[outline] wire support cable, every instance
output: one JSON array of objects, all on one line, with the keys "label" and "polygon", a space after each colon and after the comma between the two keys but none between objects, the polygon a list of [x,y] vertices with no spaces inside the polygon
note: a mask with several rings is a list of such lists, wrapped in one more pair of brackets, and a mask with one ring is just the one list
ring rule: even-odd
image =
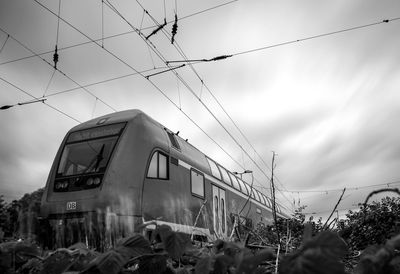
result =
[{"label": "wire support cable", "polygon": [[[102,37],[100,38],[91,40],[60,48],[58,48],[58,52],[69,49],[81,46],[88,44],[99,42],[102,42],[103,47],[104,45],[104,40],[115,38],[122,36],[128,35],[137,32],[134,30],[130,31],[122,32],[120,33]],[[184,16],[178,18],[178,20],[182,20],[201,14],[211,10],[219,8],[232,3],[239,1],[240,0],[234,0],[218,5]],[[1,62],[0,65],[3,65],[11,63],[20,61],[31,58],[36,57],[36,55],[31,55],[29,56],[23,57],[7,61]],[[54,50],[50,50],[48,51],[39,53],[38,55],[44,55],[49,54],[54,52]],[[154,28],[156,26],[150,26],[141,28],[138,30],[145,30]],[[52,11],[46,7],[36,0],[33,0],[37,3],[49,11]],[[171,20],[166,22],[169,23],[167,24],[175,22]],[[54,12],[53,14],[57,16]]]},{"label": "wire support cable", "polygon": [[82,122],[72,116],[51,105],[45,102],[45,101],[43,98],[37,97],[26,91],[0,76],[0,79],[4,82],[8,84],[21,92],[32,98],[37,101],[42,101],[45,105],[54,110],[71,119],[78,123],[80,123]]},{"label": "wire support cable", "polygon": [[[235,162],[240,166],[242,166],[220,145],[199,125],[185,112],[181,109],[179,109],[179,106],[168,97],[168,95],[152,81],[146,78],[145,75],[130,65],[112,52],[105,47],[102,49],[121,62],[130,68],[135,71],[135,73],[140,75],[149,81],[157,91],[158,91],[170,102],[178,109],[197,127],[211,140],[226,154]],[[102,46],[87,35],[67,21],[60,16],[60,20],[78,32],[97,45],[101,47]],[[36,0],[33,0],[49,12],[54,15],[56,14],[47,7],[41,3]],[[143,38],[140,31],[129,23],[130,26],[133,27],[136,32]],[[111,5],[112,10],[119,13],[115,8]],[[105,5],[110,4],[109,1],[105,0]]]},{"label": "wire support cable", "polygon": [[339,30],[325,33],[293,40],[288,41],[280,43],[257,48],[244,51],[238,52],[232,54],[233,56],[237,56],[255,52],[265,50],[272,48],[278,47],[305,41],[319,38],[333,35],[352,31],[370,27],[377,25],[389,23],[391,22],[400,20],[400,17],[394,17],[396,18],[387,19],[383,19],[383,20],[367,24],[351,27],[344,29]]},{"label": "wire support cable", "polygon": [[[98,98],[98,100],[111,109],[116,112],[117,110],[109,104],[103,100],[97,97],[97,96],[87,89],[74,80],[69,76],[58,68],[55,67],[55,71],[56,70],[62,74],[65,77],[71,81],[89,94],[95,98]],[[33,54],[41,60],[47,64],[51,67],[53,67],[53,65],[45,59],[40,56],[37,54],[31,49],[17,39],[11,35],[10,36],[11,38],[27,50]],[[5,33],[8,34],[5,30],[0,27],[0,30]]]},{"label": "wire support cable", "polygon": [[[214,113],[212,113],[210,109],[205,104],[197,95],[193,90],[184,80],[177,72],[173,71],[175,75],[186,87],[192,94],[194,96],[201,102],[206,109],[221,126],[234,141],[244,153],[246,153],[249,158],[258,168],[264,175],[269,180],[269,176],[264,172],[252,158],[248,153],[226,128],[219,120]],[[180,47],[178,43],[173,44],[173,45],[181,56],[186,60],[188,60],[188,58]],[[154,46],[152,49],[164,63],[168,66],[170,64]],[[140,6],[153,21],[156,25],[160,25],[155,18],[151,16],[151,15],[138,0],[136,1]],[[114,6],[113,11],[117,13],[128,25],[131,25],[129,21],[122,16]],[[192,63],[188,62],[188,66],[189,65],[200,80],[202,83],[203,81],[200,76],[191,64]],[[162,30],[167,39],[169,39],[172,37],[166,31]],[[223,56],[214,58],[215,60],[227,58],[231,56]],[[282,195],[291,205],[291,201],[283,194]],[[112,6],[112,4],[107,0],[106,1]],[[244,166],[238,165],[241,166],[244,170]],[[239,163],[236,160],[235,163]]]},{"label": "wire support cable", "polygon": [[[183,61],[164,61],[167,66],[169,63],[180,62],[186,62],[198,78],[221,108],[228,117],[257,154],[262,160],[265,165],[271,170],[252,145],[237,125],[233,120],[219,101],[211,91],[204,83],[204,81],[193,66],[192,66],[191,62],[195,62],[214,61],[225,59],[230,57],[233,55],[224,55],[208,59],[193,60],[189,60],[186,55],[182,49],[179,45],[179,43],[175,43],[174,46],[178,52],[183,58]],[[244,149],[230,133],[222,124],[219,120],[209,109],[197,94],[193,90],[188,84],[184,83],[184,80],[181,78],[181,81],[187,88],[199,101],[207,110],[213,117],[224,129],[230,136],[239,147],[242,150],[264,175],[268,180],[270,180],[269,176],[260,168],[256,162]],[[152,17],[150,13],[147,12],[148,15],[153,21],[156,25],[159,24],[154,17]],[[283,193],[281,193],[284,198],[291,204],[290,199]],[[164,35],[170,40],[170,35],[164,31]],[[140,4],[141,3],[137,0],[136,1],[140,6],[143,10],[147,10]],[[180,77],[176,72],[174,72],[179,79]],[[279,191],[281,189],[275,188]],[[277,182],[281,184],[279,180]],[[123,20],[127,21],[126,19]]]},{"label": "wire support cable", "polygon": [[1,54],[10,36],[7,34],[7,37],[0,49],[0,54]]},{"label": "wire support cable", "polygon": [[[105,4],[109,7],[115,12],[132,27],[134,31],[136,31],[143,40],[147,41],[141,32],[126,20],[118,11],[109,1],[105,0]],[[126,62],[109,50],[104,47],[103,49],[115,58],[145,78],[145,76]],[[97,45],[101,47],[101,45],[88,36],[64,19],[60,17],[61,22],[62,21],[93,42]],[[165,97],[179,109],[179,107],[153,82],[147,79],[156,89],[162,93],[164,97]],[[165,62],[166,61],[151,42],[152,48],[159,58]],[[190,116],[180,109],[181,112],[194,124],[199,127]],[[222,149],[238,166],[242,167],[226,150]],[[55,15],[54,12],[36,0],[33,0],[51,13]],[[207,134],[206,135],[215,143],[216,141]],[[206,132],[200,128],[204,133]],[[217,145],[222,148],[218,143]]]}]

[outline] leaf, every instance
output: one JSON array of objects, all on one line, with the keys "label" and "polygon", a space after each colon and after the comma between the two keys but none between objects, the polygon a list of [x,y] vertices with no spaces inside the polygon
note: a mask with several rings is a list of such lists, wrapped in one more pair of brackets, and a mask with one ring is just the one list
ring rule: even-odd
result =
[{"label": "leaf", "polygon": [[213,243],[213,248],[214,254],[218,254],[223,251],[225,244],[224,240],[218,239]]},{"label": "leaf", "polygon": [[186,249],[186,248],[191,246],[191,242],[190,237],[186,234],[180,232],[176,232],[170,231],[165,237],[163,240],[164,245],[166,250],[171,258],[177,260],[183,255]]},{"label": "leaf", "polygon": [[231,258],[235,258],[236,256],[241,250],[237,245],[231,242],[225,242],[224,249],[223,247],[224,254],[231,257]]},{"label": "leaf", "polygon": [[126,263],[127,259],[118,252],[117,253],[115,250],[111,250],[107,252],[94,259],[81,273],[84,274],[98,273],[105,274],[116,274],[120,272],[122,268]]},{"label": "leaf", "polygon": [[195,274],[205,274],[210,272],[211,268],[211,257],[207,256],[209,257],[205,257],[199,260],[195,266]]},{"label": "leaf", "polygon": [[60,273],[60,274],[68,270],[69,267],[74,263],[74,259],[72,255],[69,253],[63,250],[56,250],[56,251],[46,258],[43,262],[43,266],[42,270],[39,274],[56,274]]},{"label": "leaf", "polygon": [[225,255],[218,255],[214,263],[214,274],[225,274],[227,271],[229,267],[234,265],[234,260],[232,257]]},{"label": "leaf", "polygon": [[320,249],[326,256],[331,257],[337,258],[344,257],[348,251],[347,246],[343,239],[339,237],[337,233],[332,232],[328,231],[325,231],[320,233],[311,240],[308,241],[304,244],[303,249],[314,248]]},{"label": "leaf", "polygon": [[171,227],[167,225],[159,225],[161,226],[157,226],[155,230],[152,232],[151,239],[152,243],[154,241],[159,242],[164,241],[165,237],[172,231]]},{"label": "leaf", "polygon": [[336,274],[345,273],[343,264],[339,259],[347,252],[347,247],[345,243],[336,233],[325,231],[310,240],[306,241],[301,249],[288,256],[284,257],[279,266],[279,273],[286,274],[318,274],[316,273]]},{"label": "leaf", "polygon": [[142,255],[149,254],[153,253],[150,244],[142,235],[136,234],[136,235],[119,240],[116,246],[115,250],[125,257],[127,261],[128,260],[133,257],[141,256]]},{"label": "leaf", "polygon": [[258,266],[260,264],[265,261],[270,260],[275,258],[275,254],[273,250],[271,249],[263,249],[265,250],[261,250],[258,254],[254,255],[248,255],[243,258],[240,262],[237,269],[237,274],[252,273]]},{"label": "leaf", "polygon": [[162,273],[167,269],[166,258],[164,255],[160,254],[147,254],[149,255],[144,255],[137,259],[139,260],[138,267],[138,273],[142,274],[143,273]]},{"label": "leaf", "polygon": [[181,268],[175,269],[175,274],[188,274],[192,273],[191,271],[184,267],[179,267]]},{"label": "leaf", "polygon": [[359,263],[355,269],[355,273],[360,274],[368,273],[371,274],[378,274],[382,273],[389,274],[394,274],[399,273],[400,267],[400,259],[398,255],[396,256],[395,250],[399,247],[400,243],[400,235],[399,235],[389,240],[388,240],[384,246],[372,246],[367,248],[362,254]]}]

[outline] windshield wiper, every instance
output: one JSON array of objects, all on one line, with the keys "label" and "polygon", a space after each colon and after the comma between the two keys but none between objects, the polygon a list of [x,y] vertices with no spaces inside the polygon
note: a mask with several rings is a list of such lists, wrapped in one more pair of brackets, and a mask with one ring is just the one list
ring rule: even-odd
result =
[{"label": "windshield wiper", "polygon": [[81,174],[85,174],[90,172],[91,171],[97,172],[96,171],[98,168],[100,163],[104,158],[103,154],[104,152],[105,144],[103,144],[100,150],[90,162],[90,163],[88,166]]}]

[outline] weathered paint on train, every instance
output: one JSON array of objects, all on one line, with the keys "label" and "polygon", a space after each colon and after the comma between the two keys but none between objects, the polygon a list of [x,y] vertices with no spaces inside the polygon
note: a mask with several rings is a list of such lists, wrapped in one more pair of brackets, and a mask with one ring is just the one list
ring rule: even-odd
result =
[{"label": "weathered paint on train", "polygon": [[[251,221],[253,225],[259,222],[267,223],[272,221],[271,209],[263,197],[255,199],[250,198],[243,192],[214,177],[208,160],[205,155],[193,146],[139,110],[129,110],[110,114],[85,122],[71,129],[64,139],[57,153],[48,178],[42,201],[41,216],[48,219],[53,230],[54,245],[58,247],[81,241],[101,249],[113,244],[117,238],[125,236],[133,232],[137,226],[146,222],[170,225],[173,229],[211,239],[229,237],[232,232],[235,215],[242,211],[241,215]],[[204,189],[193,190],[192,184],[199,184],[204,177]],[[81,166],[77,162],[88,155],[92,156],[85,159],[87,166]],[[150,176],[150,168],[154,173],[154,165],[156,174]],[[166,156],[166,167],[161,167]],[[69,162],[70,170],[63,169]],[[285,217],[284,213],[279,211],[278,216]]]}]

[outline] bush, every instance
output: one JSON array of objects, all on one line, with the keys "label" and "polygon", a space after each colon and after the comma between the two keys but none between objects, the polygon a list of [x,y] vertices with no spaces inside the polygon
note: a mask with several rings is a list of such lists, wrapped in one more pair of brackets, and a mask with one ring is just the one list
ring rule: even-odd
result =
[{"label": "bush", "polygon": [[384,244],[388,238],[389,239],[400,233],[400,197],[387,197],[378,202],[373,202],[365,206],[361,206],[359,211],[350,211],[346,215],[348,219],[340,221],[338,227],[340,234],[348,243],[351,248],[355,250],[364,250],[367,246],[375,244]]}]

